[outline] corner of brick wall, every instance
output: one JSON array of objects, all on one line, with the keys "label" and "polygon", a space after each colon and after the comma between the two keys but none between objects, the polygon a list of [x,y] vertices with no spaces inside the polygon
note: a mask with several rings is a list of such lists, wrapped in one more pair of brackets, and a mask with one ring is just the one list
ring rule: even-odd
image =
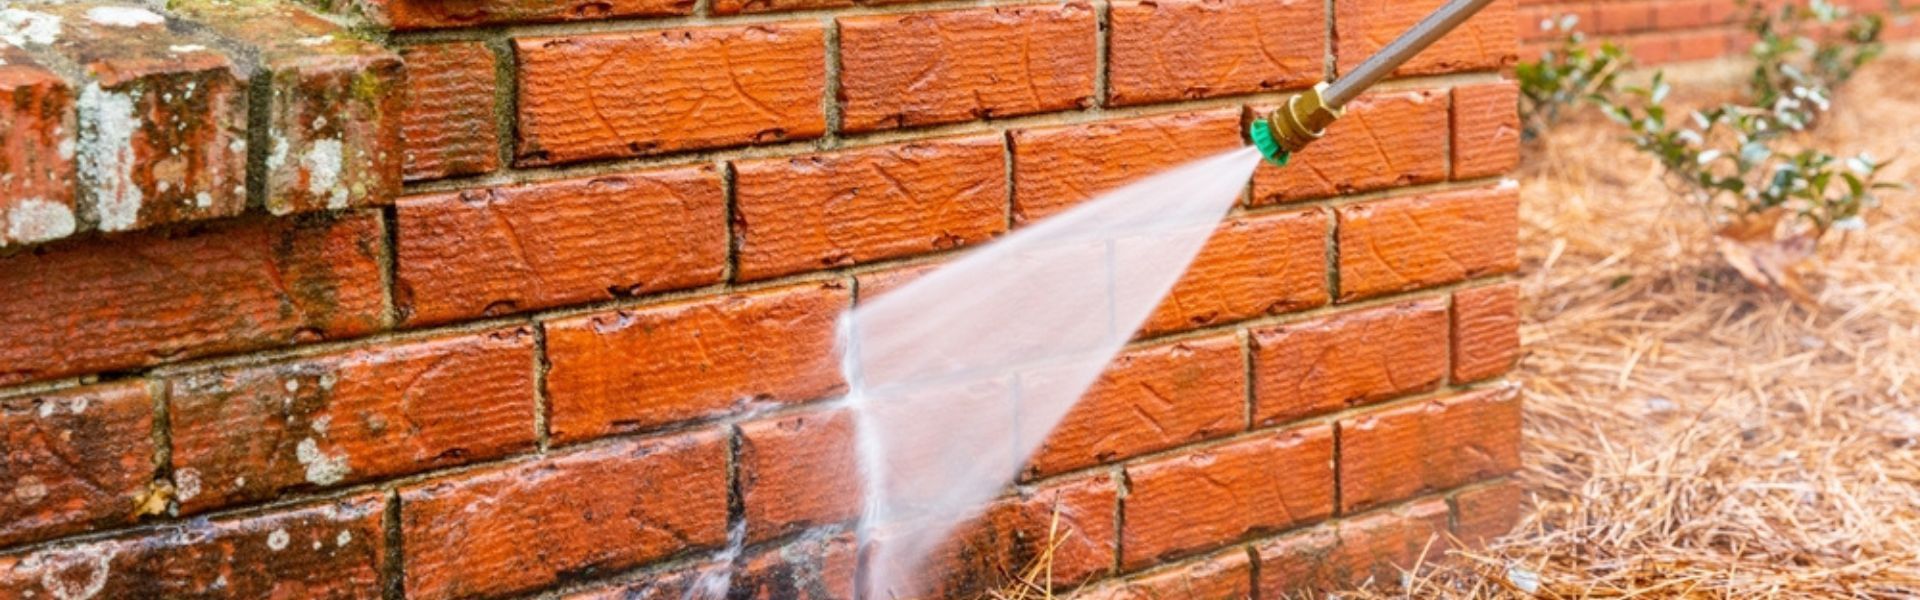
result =
[{"label": "corner of brick wall", "polygon": [[[19,8],[60,18],[58,38],[0,42],[1,126],[0,216],[72,213],[71,232],[33,220],[0,258],[0,463],[0,595],[450,597],[675,595],[726,569],[736,593],[769,598],[851,598],[857,559],[851,419],[822,405],[845,389],[832,358],[834,317],[955,255],[1157,169],[1242,145],[1249,117],[1367,55],[1441,2],[1229,0],[869,3],[846,0],[461,0],[316,0],[295,4],[177,0],[156,24],[101,25],[84,2]],[[1501,380],[1519,354],[1516,266],[1518,129],[1515,86],[1501,74],[1519,58],[1516,23],[1536,2],[1503,0],[1351,107],[1350,116],[1286,170],[1265,166],[1168,301],[1009,488],[939,559],[941,594],[976,594],[1040,548],[1055,509],[1074,536],[1055,556],[1054,577],[1095,597],[1279,595],[1392,578],[1442,539],[1474,544],[1506,532],[1518,515],[1519,394]],[[748,546],[728,564],[715,556],[737,530]],[[741,397],[775,409],[744,414]],[[92,157],[106,140],[123,152]]]}]

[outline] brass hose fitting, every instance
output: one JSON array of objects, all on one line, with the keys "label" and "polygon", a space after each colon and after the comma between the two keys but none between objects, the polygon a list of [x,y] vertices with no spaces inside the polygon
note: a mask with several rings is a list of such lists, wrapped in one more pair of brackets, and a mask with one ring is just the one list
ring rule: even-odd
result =
[{"label": "brass hose fitting", "polygon": [[1289,154],[1298,152],[1323,136],[1328,126],[1344,115],[1344,109],[1329,106],[1324,95],[1329,85],[1323,81],[1312,89],[1289,98],[1285,105],[1269,114],[1266,118],[1272,137],[1279,148]]}]

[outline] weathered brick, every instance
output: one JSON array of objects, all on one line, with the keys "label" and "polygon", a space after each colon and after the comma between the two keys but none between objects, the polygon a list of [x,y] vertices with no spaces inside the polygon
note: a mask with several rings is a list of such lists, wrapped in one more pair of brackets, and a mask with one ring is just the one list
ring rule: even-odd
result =
[{"label": "weathered brick", "polygon": [[747,558],[745,562],[729,580],[727,598],[745,600],[852,600],[854,596],[857,548],[853,534],[834,535],[810,534],[784,546],[765,549]]},{"label": "weathered brick", "polygon": [[1073,595],[1074,600],[1167,600],[1179,598],[1191,599],[1244,600],[1252,598],[1253,574],[1247,550],[1236,547],[1215,554],[1202,560],[1131,580],[1111,582]]},{"label": "weathered brick", "polygon": [[1525,492],[1519,483],[1509,480],[1489,486],[1461,492],[1454,496],[1453,502],[1456,513],[1455,535],[1467,544],[1480,547],[1511,532],[1520,521]]},{"label": "weathered brick", "polygon": [[1454,294],[1452,316],[1453,379],[1459,383],[1493,378],[1506,373],[1518,358],[1520,349],[1518,302],[1519,291],[1517,284],[1509,283],[1458,291]]},{"label": "weathered brick", "polygon": [[734,228],[739,240],[739,279],[751,280],[938,251],[987,241],[1005,230],[1007,198],[1002,138],[997,135],[916,142],[832,153],[736,162]]},{"label": "weathered brick", "polygon": [[1467,179],[1505,175],[1519,165],[1521,128],[1518,112],[1519,88],[1513,82],[1504,82],[1460,86],[1453,88],[1452,130],[1454,138],[1452,147],[1453,179]]},{"label": "weathered brick", "polygon": [[756,541],[778,537],[813,526],[850,521],[861,514],[862,487],[854,444],[852,415],[844,411],[802,413],[748,423],[740,426],[738,469],[748,539]]},{"label": "weathered brick", "polygon": [[1117,105],[1143,104],[1308,87],[1325,76],[1326,4],[1315,0],[1128,0],[1112,4],[1110,21],[1108,102]]},{"label": "weathered brick", "polygon": [[818,22],[787,23],[517,39],[519,82],[517,164],[546,165],[590,159],[628,157],[818,137],[825,131],[825,115],[821,105],[825,85],[824,30]]},{"label": "weathered brick", "polygon": [[727,440],[717,431],[703,431],[662,439],[630,441],[551,457],[534,462],[418,484],[401,491],[401,525],[406,555],[405,592],[409,598],[494,597],[530,591],[554,584],[562,578],[595,573],[615,573],[689,549],[721,546],[727,537]]},{"label": "weathered brick", "polygon": [[[1142,327],[1143,335],[1158,335],[1324,306],[1329,300],[1326,273],[1327,265],[1328,217],[1325,211],[1315,209],[1288,213],[1238,217],[1223,224],[1197,256],[1190,267]],[[1140,247],[1122,246],[1122,251],[1154,252],[1162,248],[1149,244]]]},{"label": "weathered brick", "polygon": [[1517,270],[1518,192],[1516,185],[1502,184],[1497,187],[1378,201],[1339,207],[1338,229],[1340,300],[1349,301],[1444,284]]},{"label": "weathered brick", "polygon": [[360,335],[380,327],[383,298],[380,281],[381,225],[377,214],[354,214],[341,219],[250,221],[224,224],[182,236],[146,233],[58,245],[40,251],[0,258],[0,331],[7,331],[13,343],[0,344],[0,384],[152,365],[200,356],[258,349],[300,341]]},{"label": "weathered brick", "polygon": [[840,90],[844,130],[858,132],[1070,109],[1091,103],[1094,90],[1097,28],[1093,9],[1085,2],[1076,0],[1060,4],[984,8],[959,11],[839,18],[841,51]]},{"label": "weathered brick", "polygon": [[[1427,75],[1474,70],[1494,70],[1511,66],[1518,61],[1518,44],[1515,36],[1517,12],[1515,0],[1496,0],[1478,14],[1396,70],[1398,76]],[[1447,0],[1359,0],[1335,4],[1335,51],[1340,72],[1347,73],[1444,4]]]},{"label": "weathered brick", "polygon": [[43,548],[33,552],[0,557],[0,598],[37,598],[369,598],[381,596],[380,574],[387,547],[381,525],[385,505],[384,494],[375,493],[321,504],[217,520],[196,519],[130,533],[120,537]]},{"label": "weathered brick", "polygon": [[882,4],[888,2],[876,2],[872,0],[714,0],[712,10],[715,15],[728,15],[777,12],[800,10],[814,10],[849,7],[859,3],[874,4]]},{"label": "weathered brick", "polygon": [[1345,520],[1336,527],[1317,528],[1259,544],[1254,548],[1259,560],[1258,585],[1262,597],[1315,597],[1361,585],[1394,585],[1401,581],[1401,569],[1411,569],[1418,563],[1439,561],[1445,556],[1448,507],[1442,500],[1428,500],[1393,510],[1380,511]]},{"label": "weathered brick", "polygon": [[[1442,93],[1430,90],[1366,95],[1349,104],[1347,115],[1329,127],[1325,137],[1302,151],[1284,168],[1263,163],[1254,176],[1253,193],[1255,204],[1288,202],[1443,181],[1447,178],[1448,126],[1448,97]],[[1257,107],[1259,116],[1268,114],[1274,106]]]},{"label": "weathered brick", "polygon": [[697,597],[704,583],[729,578],[733,575],[734,564],[705,561],[685,566],[647,573],[631,579],[583,588],[558,596],[567,600],[685,600]]},{"label": "weathered brick", "polygon": [[108,23],[87,17],[94,4],[42,4],[31,8],[58,17],[62,31],[48,48],[89,75],[77,92],[77,143],[74,152],[80,186],[78,202],[85,225],[111,232],[240,214],[246,208],[247,106],[248,75],[207,37],[168,27],[165,18],[144,8],[126,6]]},{"label": "weathered brick", "polygon": [[265,156],[264,188],[255,200],[275,215],[390,203],[401,187],[402,148],[400,143],[405,72],[399,56],[293,3],[242,3],[223,0],[174,0],[168,3],[169,11],[197,21],[230,40],[244,44],[255,71],[251,77],[268,80],[264,134],[269,147],[253,149]]},{"label": "weathered brick", "polygon": [[26,52],[0,42],[0,131],[7,132],[0,136],[0,246],[39,243],[67,237],[80,229],[74,199],[75,169],[73,154],[76,147],[74,92],[62,78],[33,61]]},{"label": "weathered brick", "polygon": [[751,402],[791,403],[828,398],[844,389],[834,348],[836,318],[849,303],[849,293],[838,284],[803,284],[779,289],[578,317],[546,323],[550,369],[546,381],[551,412],[550,431],[555,442],[566,443],[721,413]]},{"label": "weathered brick", "polygon": [[1054,483],[1023,498],[1005,498],[983,509],[979,516],[940,540],[915,539],[916,532],[909,528],[883,527],[876,531],[867,551],[875,561],[884,561],[886,546],[917,541],[934,542],[924,563],[903,566],[911,572],[899,571],[901,565],[870,564],[869,569],[894,569],[886,572],[910,577],[903,587],[868,591],[878,597],[925,598],[966,598],[1005,588],[1050,545],[1056,546],[1052,556],[1052,581],[1058,590],[1112,571],[1116,549],[1115,526],[1117,487],[1110,477],[1103,474]]},{"label": "weathered brick", "polygon": [[1519,467],[1520,405],[1518,394],[1506,388],[1471,392],[1439,400],[1426,401],[1340,421],[1340,495],[1344,511],[1355,511],[1429,492],[1448,489],[1509,473]]},{"label": "weathered brick", "polygon": [[726,204],[718,175],[712,166],[700,166],[429,195],[405,199],[397,204],[397,300],[401,314],[409,324],[427,324],[612,299],[721,282],[727,259]]},{"label": "weathered brick", "polygon": [[1317,426],[1294,431],[1261,435],[1220,446],[1128,467],[1129,495],[1123,501],[1127,521],[1123,535],[1124,567],[1134,569],[1232,543],[1251,536],[1316,522],[1334,513],[1333,437],[1330,426]]},{"label": "weathered brick", "polygon": [[451,28],[496,25],[578,21],[616,18],[691,15],[697,2],[693,0],[306,0],[315,3],[334,5],[342,12],[351,11],[391,28],[401,30]]},{"label": "weathered brick", "polygon": [[1258,426],[1288,422],[1436,387],[1446,376],[1448,344],[1447,305],[1442,299],[1429,299],[1268,328],[1253,331],[1254,423]]},{"label": "weathered brick", "polygon": [[[1115,358],[1102,375],[1051,432],[1029,462],[1026,472],[1029,477],[1039,477],[1133,457],[1243,430],[1246,382],[1239,339],[1231,334],[1126,352]],[[1049,371],[1022,375],[1023,385],[1044,385]]]},{"label": "weathered brick", "polygon": [[400,51],[407,65],[406,105],[401,114],[405,180],[414,181],[492,172],[499,167],[499,151],[494,98],[496,92],[495,57],[483,44],[475,42],[411,46]]},{"label": "weathered brick", "polygon": [[8,492],[0,496],[0,547],[131,522],[154,474],[153,402],[143,381],[131,381],[0,399],[0,483]]},{"label": "weathered brick", "polygon": [[1155,172],[1244,145],[1240,135],[1240,110],[1231,108],[1209,111],[1163,115],[1052,128],[1015,130],[1012,134],[1015,185],[1014,216],[1020,222],[1039,220]]},{"label": "weathered brick", "polygon": [[494,458],[532,448],[534,442],[533,333],[525,326],[351,351],[263,366],[216,369],[172,377],[168,395],[174,476],[181,513],[191,513],[229,504],[268,500],[288,491],[349,484]]}]

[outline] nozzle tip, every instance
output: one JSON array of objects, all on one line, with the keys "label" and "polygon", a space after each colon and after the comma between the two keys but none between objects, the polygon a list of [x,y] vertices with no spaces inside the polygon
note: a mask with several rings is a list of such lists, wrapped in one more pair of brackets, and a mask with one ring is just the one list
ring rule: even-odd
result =
[{"label": "nozzle tip", "polygon": [[1277,166],[1286,166],[1290,158],[1290,153],[1284,149],[1274,137],[1270,124],[1267,119],[1261,118],[1253,121],[1250,133],[1251,141],[1267,161]]}]

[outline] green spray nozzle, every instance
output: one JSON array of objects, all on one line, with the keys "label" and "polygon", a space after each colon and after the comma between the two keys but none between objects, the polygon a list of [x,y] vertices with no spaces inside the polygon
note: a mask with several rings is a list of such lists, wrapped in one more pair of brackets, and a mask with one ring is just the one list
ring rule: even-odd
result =
[{"label": "green spray nozzle", "polygon": [[1291,153],[1284,149],[1274,137],[1271,126],[1266,119],[1255,119],[1252,124],[1250,132],[1251,141],[1260,152],[1266,161],[1278,166],[1286,166],[1290,159]]}]

